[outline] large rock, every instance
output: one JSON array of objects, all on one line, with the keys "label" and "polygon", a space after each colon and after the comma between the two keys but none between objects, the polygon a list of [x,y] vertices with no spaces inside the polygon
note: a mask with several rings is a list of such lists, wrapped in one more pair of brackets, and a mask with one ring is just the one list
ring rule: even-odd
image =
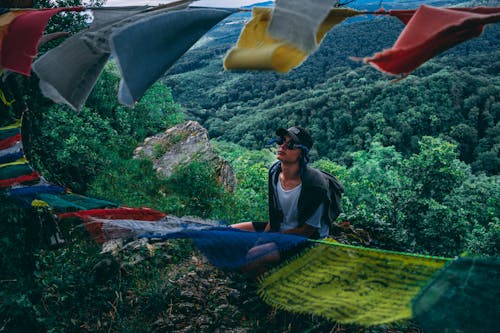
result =
[{"label": "large rock", "polygon": [[236,178],[234,172],[228,162],[219,157],[213,150],[210,144],[207,130],[195,121],[187,121],[187,122],[168,129],[164,132],[145,139],[142,145],[141,145],[134,150],[134,158],[147,158],[152,160],[155,170],[160,174],[167,177],[171,175],[176,167],[183,164],[187,164],[194,160],[204,160],[215,168],[218,179],[228,191],[234,191],[236,184]]}]

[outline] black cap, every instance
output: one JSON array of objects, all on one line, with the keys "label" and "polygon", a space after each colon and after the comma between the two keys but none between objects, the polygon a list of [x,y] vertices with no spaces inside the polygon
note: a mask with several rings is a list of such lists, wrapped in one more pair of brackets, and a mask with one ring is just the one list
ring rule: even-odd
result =
[{"label": "black cap", "polygon": [[276,132],[276,134],[281,137],[288,135],[292,138],[295,143],[304,145],[305,146],[310,150],[313,145],[313,140],[311,136],[308,131],[304,128],[300,126],[293,126],[287,129],[281,128],[279,128]]}]

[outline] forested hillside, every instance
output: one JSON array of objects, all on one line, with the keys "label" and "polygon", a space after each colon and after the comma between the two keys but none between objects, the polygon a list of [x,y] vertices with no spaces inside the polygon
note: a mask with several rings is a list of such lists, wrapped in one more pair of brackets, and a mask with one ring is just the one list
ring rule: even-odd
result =
[{"label": "forested hillside", "polygon": [[235,43],[241,24],[231,22],[216,29],[203,42],[202,46],[189,51],[170,72],[163,82],[173,88],[173,94],[189,118],[198,119],[208,130],[212,137],[238,143],[246,147],[262,148],[277,127],[299,123],[310,128],[317,143],[314,155],[327,157],[346,165],[351,163],[350,153],[369,147],[374,140],[394,147],[406,156],[417,151],[417,142],[424,135],[437,136],[458,143],[461,159],[472,165],[474,171],[499,174],[500,161],[495,143],[500,142],[498,123],[500,115],[500,51],[499,47],[500,29],[499,24],[487,26],[482,36],[457,46],[423,65],[408,77],[398,82],[368,66],[350,60],[349,56],[367,56],[391,46],[404,26],[397,19],[389,17],[377,17],[371,20],[338,26],[329,33],[319,49],[301,66],[286,74],[250,71],[223,71],[222,58],[229,47]]}]

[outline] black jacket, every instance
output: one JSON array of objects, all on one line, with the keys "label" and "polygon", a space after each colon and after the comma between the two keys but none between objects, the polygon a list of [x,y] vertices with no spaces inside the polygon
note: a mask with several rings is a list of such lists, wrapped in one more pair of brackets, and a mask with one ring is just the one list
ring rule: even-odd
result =
[{"label": "black jacket", "polygon": [[[322,218],[322,222],[330,225],[341,212],[340,203],[340,196],[343,191],[343,187],[332,175],[305,165],[301,176],[302,186],[298,204],[298,215],[299,227],[303,225],[316,211],[322,202],[325,208]],[[277,161],[269,170],[268,177],[269,218],[271,231],[278,232],[284,215],[279,207],[276,191],[279,178],[278,178],[281,171],[281,162]]]}]

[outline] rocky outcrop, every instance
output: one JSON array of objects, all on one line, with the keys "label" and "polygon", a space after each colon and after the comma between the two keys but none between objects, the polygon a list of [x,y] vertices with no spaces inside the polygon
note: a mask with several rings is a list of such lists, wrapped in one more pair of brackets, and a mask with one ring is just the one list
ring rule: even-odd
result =
[{"label": "rocky outcrop", "polygon": [[146,158],[152,160],[155,170],[160,174],[167,177],[171,175],[177,166],[190,163],[195,160],[205,160],[210,166],[215,168],[218,179],[228,191],[234,191],[236,184],[236,178],[233,170],[229,164],[215,153],[210,144],[207,130],[195,121],[188,121],[184,123],[168,129],[164,132],[145,139],[142,145],[141,145],[134,150],[134,158]]}]

